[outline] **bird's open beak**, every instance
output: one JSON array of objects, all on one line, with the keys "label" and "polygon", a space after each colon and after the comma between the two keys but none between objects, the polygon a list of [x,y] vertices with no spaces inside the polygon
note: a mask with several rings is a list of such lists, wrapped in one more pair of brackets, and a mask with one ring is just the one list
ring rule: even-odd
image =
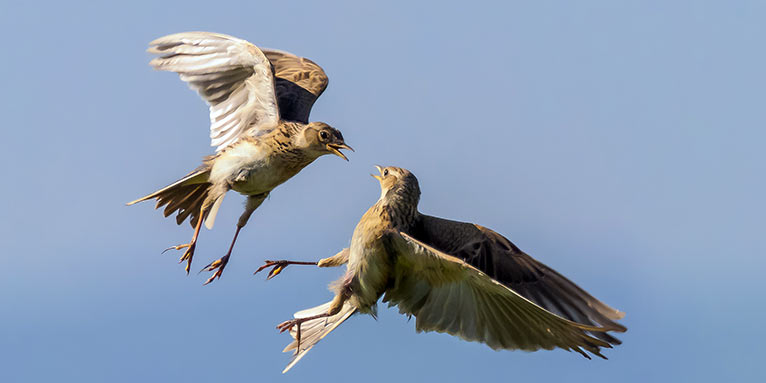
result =
[{"label": "bird's open beak", "polygon": [[382,173],[383,169],[381,166],[377,165],[375,165],[380,174],[381,175],[370,174],[374,179],[375,177],[378,181],[382,181]]},{"label": "bird's open beak", "polygon": [[342,158],[347,161],[349,161],[348,158],[338,149],[347,149],[353,151],[354,151],[354,149],[344,143],[342,144],[327,144],[326,146],[328,150],[329,151],[334,154]]}]

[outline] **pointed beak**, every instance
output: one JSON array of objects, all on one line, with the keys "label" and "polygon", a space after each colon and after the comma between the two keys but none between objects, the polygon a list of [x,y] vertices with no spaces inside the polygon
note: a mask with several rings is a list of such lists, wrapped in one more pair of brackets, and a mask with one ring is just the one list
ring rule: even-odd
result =
[{"label": "pointed beak", "polygon": [[352,151],[353,153],[354,149],[344,143],[342,144],[327,144],[326,146],[328,150],[329,151],[334,154],[342,158],[347,161],[349,161],[348,158],[338,149],[347,149]]},{"label": "pointed beak", "polygon": [[381,175],[370,174],[374,179],[375,177],[378,181],[382,181],[382,173],[383,169],[381,166],[377,165],[375,165],[375,166]]}]

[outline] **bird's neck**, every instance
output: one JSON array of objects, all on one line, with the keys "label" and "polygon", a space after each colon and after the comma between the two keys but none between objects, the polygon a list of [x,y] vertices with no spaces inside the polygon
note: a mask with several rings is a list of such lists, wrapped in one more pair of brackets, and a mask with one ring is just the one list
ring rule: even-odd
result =
[{"label": "bird's neck", "polygon": [[301,135],[302,131],[305,129],[306,125],[298,122],[286,121],[282,124],[282,132],[289,137],[294,137]]},{"label": "bird's neck", "polygon": [[387,194],[386,192],[377,203],[381,215],[386,219],[390,220],[394,225],[400,229],[405,229],[413,225],[417,220],[419,213],[417,209],[419,195],[412,195],[405,193],[397,193],[389,190]]},{"label": "bird's neck", "polygon": [[319,151],[310,149],[311,145],[306,141],[305,131],[308,125],[297,122],[284,122],[284,124],[279,135],[281,136],[283,141],[289,142],[289,147],[300,152],[301,155],[306,164],[310,163],[328,152]]},{"label": "bird's neck", "polygon": [[296,168],[301,169],[315,160],[318,156],[311,152],[304,149],[306,145],[303,135],[303,131],[302,127],[299,123],[291,122],[284,122],[279,128],[271,137],[275,152],[280,154],[280,156],[291,158],[289,162],[291,166]]},{"label": "bird's neck", "polygon": [[303,134],[306,127],[305,125],[295,122],[283,122],[279,134],[287,140],[295,147],[306,147],[307,143]]}]

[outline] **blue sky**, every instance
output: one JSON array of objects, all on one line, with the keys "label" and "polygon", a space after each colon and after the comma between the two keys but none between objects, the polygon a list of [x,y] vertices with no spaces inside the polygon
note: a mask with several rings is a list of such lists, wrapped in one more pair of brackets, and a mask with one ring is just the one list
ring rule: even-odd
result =
[{"label": "blue sky", "polygon": [[[673,381],[763,381],[763,298],[766,137],[764,22],[766,8],[762,2],[656,1],[502,2],[360,4],[356,2],[126,2],[122,4],[0,2],[0,31],[4,37],[2,103],[4,146],[0,256],[0,359],[6,381],[134,382],[139,381],[304,381],[308,379],[378,382],[423,379],[446,382],[470,380]],[[294,267],[268,283],[251,273],[267,258],[315,260],[347,246],[356,222],[378,196],[378,184],[368,176],[375,164],[403,166],[417,174],[423,190],[421,212],[488,225],[612,306],[626,311],[624,344],[604,353],[611,359],[589,361],[565,351],[501,352],[441,334],[415,334],[413,322],[383,307],[377,321],[365,316],[352,318],[322,342],[287,375],[279,375],[289,356],[280,352],[289,339],[273,327],[297,310],[325,302],[331,296],[325,287],[343,271]],[[339,128],[355,151],[349,163],[328,155],[273,192],[244,230],[222,280],[203,287],[206,274],[186,276],[175,254],[159,255],[162,248],[187,241],[192,231],[155,211],[150,203],[126,208],[124,203],[161,187],[197,166],[201,157],[210,153],[206,105],[173,74],[151,71],[145,45],[161,35],[188,30],[219,31],[308,57],[325,67],[331,85],[315,106],[311,117]],[[201,233],[194,269],[224,254],[245,199],[232,193],[223,204],[215,229]]]}]

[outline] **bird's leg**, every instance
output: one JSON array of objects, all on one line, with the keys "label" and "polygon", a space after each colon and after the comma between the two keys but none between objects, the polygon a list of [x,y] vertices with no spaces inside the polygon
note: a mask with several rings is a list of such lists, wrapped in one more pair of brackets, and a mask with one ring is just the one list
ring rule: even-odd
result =
[{"label": "bird's leg", "polygon": [[336,294],[327,312],[320,314],[307,317],[296,318],[280,323],[276,328],[281,332],[289,331],[297,325],[295,337],[297,343],[296,354],[300,352],[301,336],[301,324],[308,321],[330,317],[340,312],[345,302],[350,296],[350,291],[348,284],[344,284],[342,290]]},{"label": "bird's leg", "polygon": [[211,277],[207,279],[204,285],[207,285],[217,278],[221,276],[223,271],[227,264],[240,231],[247,223],[252,214],[260,205],[268,195],[268,192],[260,195],[249,196],[246,203],[245,210],[238,220],[237,227],[233,238],[227,253],[222,257],[212,262],[203,268],[200,272],[205,271],[216,271]]},{"label": "bird's leg", "polygon": [[203,285],[207,285],[217,278],[221,279],[220,278],[224,269],[227,264],[229,259],[235,243],[242,226],[237,225],[234,237],[226,254],[222,257],[212,262],[203,268],[200,272],[205,271],[211,271],[215,270],[215,273],[209,278],[206,281]]},{"label": "bird's leg", "polygon": [[273,267],[267,275],[267,280],[268,280],[279,274],[283,269],[289,265],[316,265],[319,267],[334,267],[343,265],[348,262],[349,249],[345,248],[332,257],[324,258],[316,262],[293,261],[285,260],[280,260],[276,261],[270,260],[266,260],[264,265],[258,268],[254,273],[255,274],[269,267]]},{"label": "bird's leg", "polygon": [[180,259],[179,263],[186,261],[188,262],[185,268],[188,276],[192,260],[196,246],[196,244],[205,215],[202,208],[198,217],[198,221],[197,221],[192,239],[189,243],[173,246],[164,250],[163,253],[164,253],[171,249],[178,250],[186,248],[186,250]]}]

